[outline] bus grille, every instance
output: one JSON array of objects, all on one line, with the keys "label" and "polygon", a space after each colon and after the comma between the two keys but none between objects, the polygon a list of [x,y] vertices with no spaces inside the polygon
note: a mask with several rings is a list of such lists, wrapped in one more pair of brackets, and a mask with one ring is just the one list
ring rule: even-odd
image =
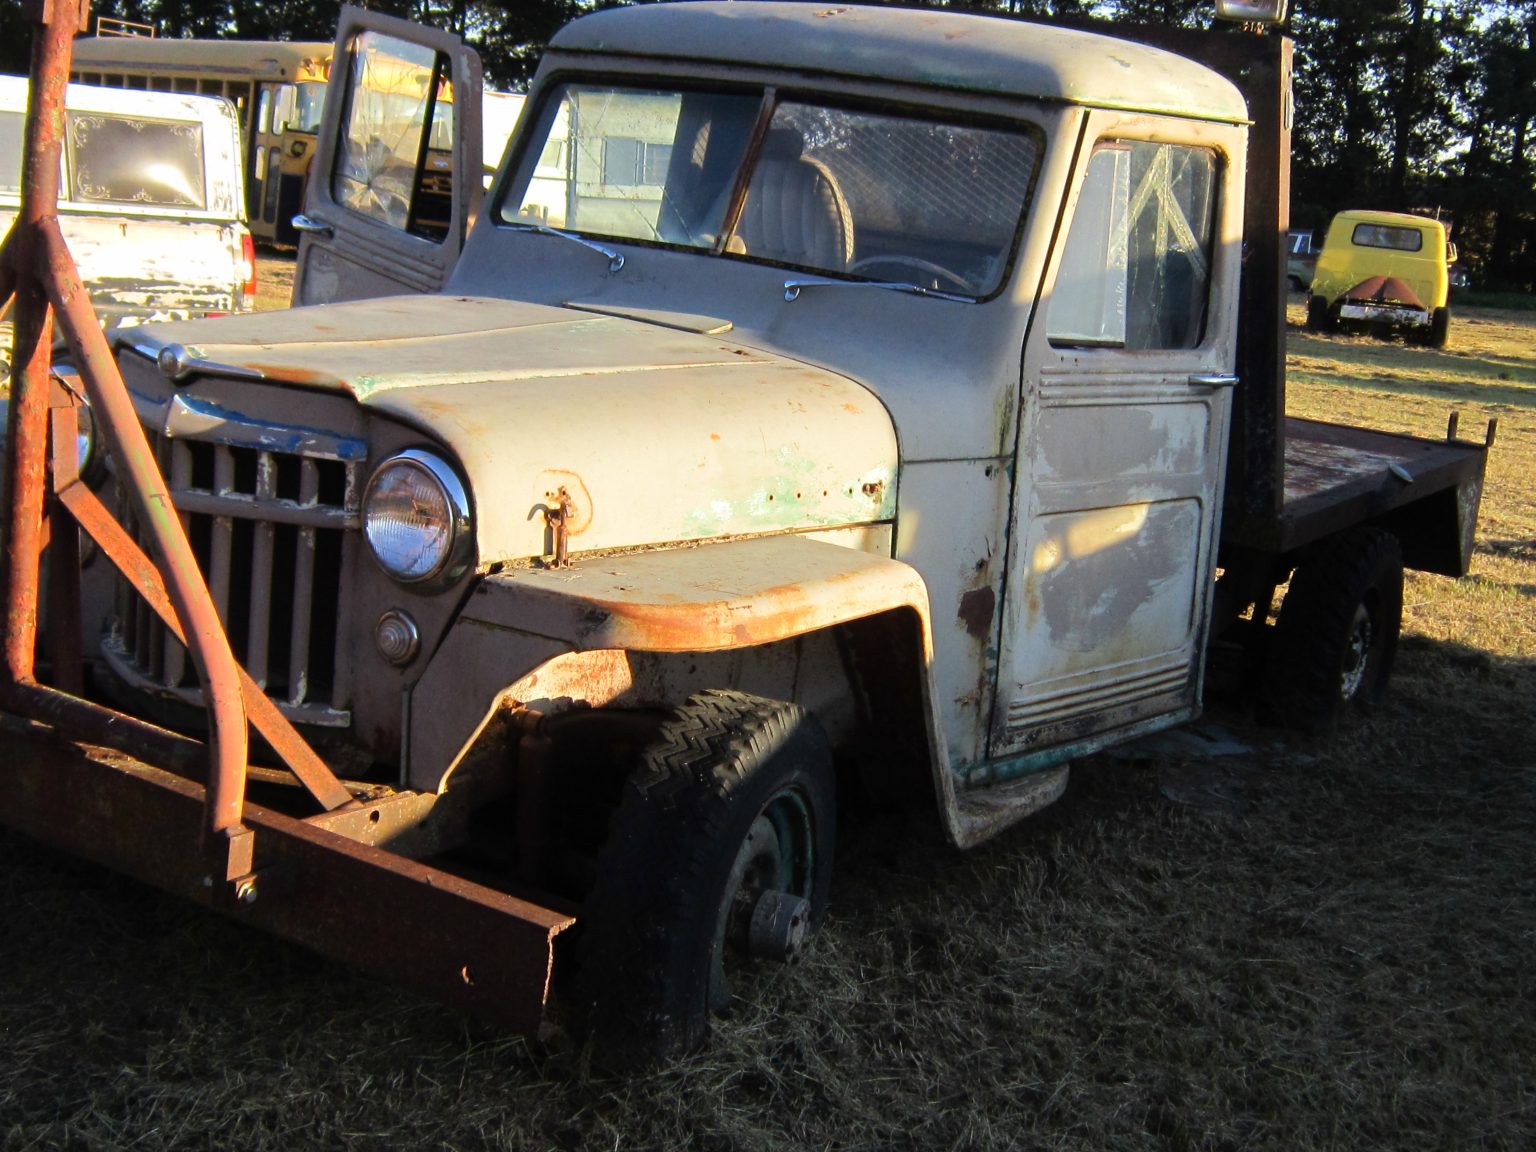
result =
[{"label": "bus grille", "polygon": [[[237,660],[291,720],[341,727],[350,722],[350,666],[340,646],[348,640],[349,596],[358,543],[360,482],[359,463],[158,435],[146,430]],[[131,685],[201,706],[204,700],[190,658],[147,604],[120,577],[116,602],[116,627],[106,643],[108,661]],[[149,541],[124,500],[123,521],[144,547]]]}]

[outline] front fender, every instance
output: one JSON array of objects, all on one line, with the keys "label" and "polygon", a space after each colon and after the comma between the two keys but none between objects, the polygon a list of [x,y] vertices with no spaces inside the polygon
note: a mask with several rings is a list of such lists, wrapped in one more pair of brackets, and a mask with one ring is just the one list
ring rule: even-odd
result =
[{"label": "front fender", "polygon": [[[594,671],[590,693],[567,693],[573,701],[600,706],[609,701],[613,679],[599,671],[625,652],[698,653],[767,645],[897,609],[907,610],[916,621],[921,638],[926,730],[936,756],[943,749],[928,683],[933,648],[926,588],[917,571],[898,561],[793,534],[583,559],[564,569],[544,568],[505,571],[483,578],[409,697],[406,743],[407,782],[417,790],[438,791],[503,703],[509,688],[529,684],[543,665],[574,653],[613,654],[580,662]],[[559,678],[570,689],[569,670]]]}]

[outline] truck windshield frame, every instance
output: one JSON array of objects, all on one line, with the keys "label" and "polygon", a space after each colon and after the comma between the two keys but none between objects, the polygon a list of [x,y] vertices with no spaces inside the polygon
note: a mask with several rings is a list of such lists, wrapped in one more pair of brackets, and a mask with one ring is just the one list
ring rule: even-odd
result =
[{"label": "truck windshield frame", "polygon": [[1027,121],[980,123],[941,112],[875,109],[772,89],[709,89],[569,80],[551,87],[494,213],[500,225],[536,224],[597,239],[688,250],[854,281],[896,282],[982,300],[1001,290],[1030,200],[1044,145],[1043,129]]}]

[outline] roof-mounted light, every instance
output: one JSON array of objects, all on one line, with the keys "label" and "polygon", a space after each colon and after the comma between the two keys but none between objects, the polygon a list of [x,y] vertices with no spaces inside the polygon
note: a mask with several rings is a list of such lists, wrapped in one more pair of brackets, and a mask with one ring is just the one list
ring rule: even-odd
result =
[{"label": "roof-mounted light", "polygon": [[1243,23],[1274,25],[1284,21],[1287,10],[1287,0],[1216,0],[1216,15],[1220,19]]}]

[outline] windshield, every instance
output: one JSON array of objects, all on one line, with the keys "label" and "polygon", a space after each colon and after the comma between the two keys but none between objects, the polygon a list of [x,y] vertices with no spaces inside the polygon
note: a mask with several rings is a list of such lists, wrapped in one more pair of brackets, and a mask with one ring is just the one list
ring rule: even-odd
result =
[{"label": "windshield", "polygon": [[295,113],[292,120],[286,125],[287,129],[308,134],[314,134],[318,131],[322,118],[327,85],[322,81],[304,81],[297,84],[297,97]]},{"label": "windshield", "polygon": [[706,250],[819,273],[904,283],[981,297],[1000,286],[1041,147],[1034,129],[981,127],[913,115],[851,110],[783,98],[763,122],[761,93],[648,90],[571,84],[559,88],[543,106],[535,140],[499,216],[503,223],[537,223],[586,235]]}]

